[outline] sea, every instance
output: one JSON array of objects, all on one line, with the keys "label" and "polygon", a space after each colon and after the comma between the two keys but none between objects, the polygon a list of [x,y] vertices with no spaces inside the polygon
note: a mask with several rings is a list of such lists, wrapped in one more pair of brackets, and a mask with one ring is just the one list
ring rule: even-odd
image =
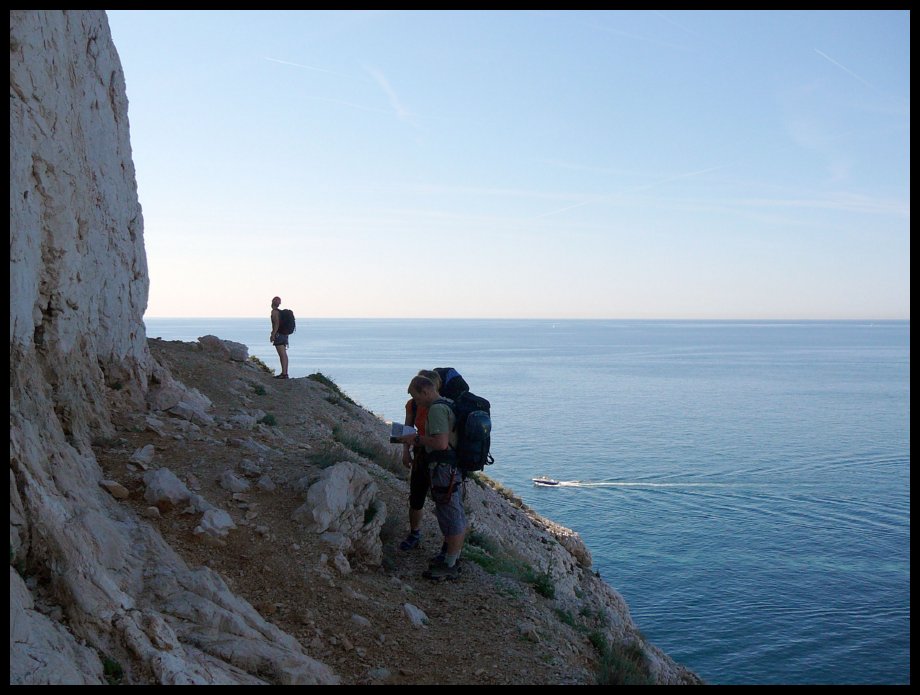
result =
[{"label": "sea", "polygon": [[[639,628],[648,639],[711,684],[910,684],[910,321],[721,321],[300,319],[289,349],[291,377],[323,372],[355,400],[384,419],[402,421],[409,379],[420,369],[453,366],[492,407],[494,464],[485,472],[514,491],[535,511],[578,532],[593,554],[595,570],[624,597]],[[267,319],[145,319],[148,336],[189,342],[208,334],[247,344],[251,353],[278,370]],[[537,476],[548,476],[564,483],[551,489],[532,484]]]}]

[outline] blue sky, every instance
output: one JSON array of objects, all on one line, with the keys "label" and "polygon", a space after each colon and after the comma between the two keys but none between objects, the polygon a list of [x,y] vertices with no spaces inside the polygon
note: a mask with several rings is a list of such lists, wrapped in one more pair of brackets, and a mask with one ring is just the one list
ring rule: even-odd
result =
[{"label": "blue sky", "polygon": [[140,11],[110,10],[107,14],[126,77],[132,142],[151,279],[148,316],[263,316],[274,294],[303,317],[424,317],[908,319],[910,312],[909,12],[593,11],[551,12]]}]

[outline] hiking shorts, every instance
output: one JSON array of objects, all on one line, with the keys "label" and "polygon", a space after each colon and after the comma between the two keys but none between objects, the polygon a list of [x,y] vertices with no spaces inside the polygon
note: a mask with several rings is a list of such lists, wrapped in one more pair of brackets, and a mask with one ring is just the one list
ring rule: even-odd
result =
[{"label": "hiking shorts", "polygon": [[431,488],[432,498],[435,502],[435,513],[441,533],[446,537],[453,536],[464,533],[466,529],[466,520],[462,502],[462,476],[455,466],[443,463],[437,463],[430,466]]},{"label": "hiking shorts", "polygon": [[424,459],[424,454],[420,451],[415,454],[411,470],[410,479],[410,488],[409,501],[410,509],[415,510],[422,510],[430,488],[430,480],[428,466]]},{"label": "hiking shorts", "polygon": [[289,336],[286,334],[277,333],[274,338],[273,345],[277,346],[282,345],[287,346],[289,343]]}]

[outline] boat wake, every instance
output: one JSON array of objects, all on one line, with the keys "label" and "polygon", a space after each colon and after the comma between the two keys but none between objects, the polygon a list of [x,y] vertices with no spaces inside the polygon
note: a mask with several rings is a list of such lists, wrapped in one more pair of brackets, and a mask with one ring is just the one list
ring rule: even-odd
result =
[{"label": "boat wake", "polygon": [[559,480],[544,478],[537,478],[533,479],[535,485],[546,487],[570,487],[593,488],[714,488],[735,487],[733,483],[685,482],[662,483],[637,481],[633,482],[621,481],[603,481]]}]

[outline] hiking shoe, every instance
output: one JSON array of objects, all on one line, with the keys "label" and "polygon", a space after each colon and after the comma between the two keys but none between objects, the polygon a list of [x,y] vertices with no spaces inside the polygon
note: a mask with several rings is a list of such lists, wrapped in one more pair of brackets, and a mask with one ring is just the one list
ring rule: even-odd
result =
[{"label": "hiking shoe", "polygon": [[428,562],[429,568],[440,563],[444,563],[446,559],[447,549],[446,543],[443,544],[439,553],[435,555],[430,557]]},{"label": "hiking shoe", "polygon": [[458,561],[452,566],[448,566],[443,560],[442,562],[430,566],[428,570],[423,573],[423,577],[426,578],[439,581],[455,579],[460,575],[460,566]]},{"label": "hiking shoe", "polygon": [[289,378],[288,374],[280,374],[275,376],[272,378],[279,379],[287,379]]},{"label": "hiking shoe", "polygon": [[[442,557],[429,563],[428,568],[428,572],[439,566],[446,565],[446,558],[442,556]],[[459,573],[461,566],[461,558],[458,557],[455,563],[454,567]]]},{"label": "hiking shoe", "polygon": [[420,543],[420,533],[416,532],[410,532],[408,536],[399,544],[399,549],[403,551],[408,551],[417,547]]}]

